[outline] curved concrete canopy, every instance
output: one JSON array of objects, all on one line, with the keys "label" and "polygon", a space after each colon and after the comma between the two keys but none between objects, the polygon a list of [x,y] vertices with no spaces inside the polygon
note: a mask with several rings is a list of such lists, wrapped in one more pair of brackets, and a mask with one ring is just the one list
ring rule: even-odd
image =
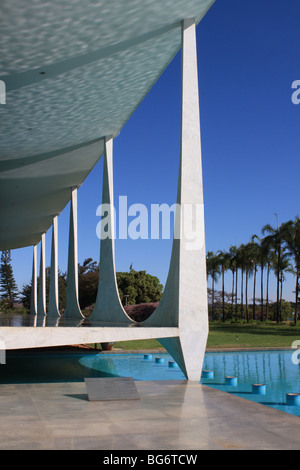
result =
[{"label": "curved concrete canopy", "polygon": [[0,22],[1,52],[0,61],[0,79],[6,84],[6,104],[0,104],[0,250],[38,244],[42,233],[48,230],[55,215],[61,212],[71,198],[71,187],[79,187],[104,152],[104,136],[116,136],[181,46],[181,19],[192,17],[199,21],[215,0],[26,0],[26,6],[23,0],[2,0]]}]

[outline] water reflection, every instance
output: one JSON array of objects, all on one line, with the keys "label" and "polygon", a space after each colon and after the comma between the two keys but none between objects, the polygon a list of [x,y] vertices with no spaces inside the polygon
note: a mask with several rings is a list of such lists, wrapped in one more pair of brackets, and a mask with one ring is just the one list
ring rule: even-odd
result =
[{"label": "water reflection", "polygon": [[123,323],[112,323],[90,320],[87,318],[77,319],[79,318],[64,318],[63,316],[59,317],[50,317],[42,315],[27,315],[17,314],[13,315],[9,314],[0,314],[0,326],[3,327],[132,327],[138,327],[139,325],[125,319]]},{"label": "water reflection", "polygon": [[[204,369],[214,370],[214,379],[202,379],[202,383],[233,394],[245,398],[300,416],[300,407],[286,405],[286,393],[300,393],[300,365],[295,365],[292,361],[293,349],[288,350],[270,351],[246,351],[211,353],[205,353]],[[260,396],[252,393],[252,383],[266,384],[266,395]],[[225,376],[238,376],[238,387],[230,387],[225,385]]]}]

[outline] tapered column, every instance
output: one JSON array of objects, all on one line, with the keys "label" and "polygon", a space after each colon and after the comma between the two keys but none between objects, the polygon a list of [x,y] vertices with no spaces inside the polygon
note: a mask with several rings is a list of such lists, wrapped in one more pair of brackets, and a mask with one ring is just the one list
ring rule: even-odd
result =
[{"label": "tapered column", "polygon": [[[206,262],[205,235],[202,166],[198,81],[196,39],[196,27],[194,19],[187,19],[182,22],[182,107],[181,130],[181,175],[180,188],[181,198],[180,202],[183,213],[183,219],[180,250],[180,290],[179,295],[180,311],[185,313],[179,317],[179,327],[188,330],[208,330]],[[194,209],[194,216],[191,225],[187,219],[190,206]]]},{"label": "tapered column", "polygon": [[56,215],[53,220],[52,233],[51,261],[50,274],[49,297],[49,302],[48,317],[57,317],[59,314],[58,286],[58,267],[57,236],[57,232],[58,218]]},{"label": "tapered column", "polygon": [[37,245],[33,245],[33,261],[32,274],[31,293],[30,314],[33,315],[37,315]]},{"label": "tapered column", "polygon": [[70,216],[69,239],[68,264],[67,277],[66,306],[64,317],[69,318],[83,318],[80,308],[79,304],[78,285],[78,258],[77,225],[77,188],[73,188],[71,196]]},{"label": "tapered column", "polygon": [[46,284],[45,261],[45,234],[42,234],[41,238],[40,247],[41,245],[40,256],[40,268],[39,277],[38,296],[38,300],[37,311],[38,315],[42,315],[42,316],[46,315]]},{"label": "tapered column", "polygon": [[178,189],[177,201],[178,205],[175,224],[175,234],[168,277],[161,302],[147,323],[158,326],[179,326],[179,338],[171,338],[159,340],[166,348],[178,363],[189,380],[200,381],[208,331],[207,287],[206,274],[206,258],[204,232],[204,219],[200,127],[196,40],[196,28],[194,19],[187,19],[182,22],[182,89],[181,144]]},{"label": "tapered column", "polygon": [[91,316],[92,319],[112,323],[128,322],[129,320],[121,304],[118,291],[116,277],[115,268],[114,247],[115,229],[113,192],[113,139],[108,137],[105,142],[103,173],[102,204],[102,215],[107,214],[102,220],[102,225],[100,233],[100,253],[99,276],[99,283],[97,297],[94,309]]}]

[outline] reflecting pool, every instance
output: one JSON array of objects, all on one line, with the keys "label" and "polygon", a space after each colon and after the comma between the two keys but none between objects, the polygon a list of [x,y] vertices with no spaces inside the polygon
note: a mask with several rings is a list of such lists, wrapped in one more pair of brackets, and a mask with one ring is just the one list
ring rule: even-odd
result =
[{"label": "reflecting pool", "polygon": [[[202,378],[201,383],[208,385],[244,398],[252,400],[295,415],[300,417],[300,406],[291,405],[287,405],[286,393],[296,394],[300,393],[300,366],[297,359],[297,351],[291,350],[268,351],[210,352],[206,353],[204,363],[203,370],[213,370],[213,379]],[[255,393],[252,392],[252,384],[261,384],[265,385],[265,394]],[[225,377],[237,377],[237,385],[233,386],[225,384]]]},{"label": "reflecting pool", "polygon": [[[28,383],[82,381],[89,377],[132,377],[136,380],[177,380],[185,379],[184,375],[174,362],[171,356],[165,353],[145,355],[138,353],[131,354],[121,353],[105,354],[97,352],[81,353],[74,354],[62,352],[58,353],[43,353],[7,351],[6,364],[0,364],[0,383]],[[204,361],[203,370],[209,370],[213,372],[213,378],[202,378],[200,383],[295,415],[300,417],[300,406],[287,404],[286,393],[296,394],[300,393],[300,366],[295,355],[297,351],[291,350],[266,351],[210,352],[206,352]],[[264,393],[253,393],[252,388],[253,384],[265,385]],[[225,377],[236,377],[237,385],[231,385]]]}]

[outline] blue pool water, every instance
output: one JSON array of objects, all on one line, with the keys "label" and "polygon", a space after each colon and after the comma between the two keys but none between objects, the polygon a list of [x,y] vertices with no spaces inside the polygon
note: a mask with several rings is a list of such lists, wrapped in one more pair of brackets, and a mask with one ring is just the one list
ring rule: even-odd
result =
[{"label": "blue pool water", "polygon": [[[144,354],[114,354],[88,353],[74,354],[66,353],[48,354],[40,353],[38,354],[25,352],[21,354],[16,352],[10,353],[8,350],[6,358],[6,364],[0,364],[0,383],[28,383],[84,381],[84,378],[93,377],[132,377],[136,380],[162,380],[185,379],[184,375],[179,368],[170,368],[168,362],[174,360],[167,354],[153,354],[151,360],[144,360]],[[156,358],[160,358],[162,360],[156,363]]]},{"label": "blue pool water", "polygon": [[[132,377],[136,380],[171,380],[186,379],[178,367],[170,367],[168,362],[174,360],[167,354],[153,354],[147,361],[142,354],[103,354],[99,353],[67,354],[35,354],[27,353],[22,355],[17,353],[11,354],[7,352],[6,364],[0,364],[0,383],[28,383],[82,381],[89,377]],[[293,350],[283,350],[279,351],[223,352],[206,352],[203,369],[213,371],[215,376],[211,379],[201,378],[201,383],[215,388],[295,415],[300,417],[300,406],[287,406],[286,401],[286,393],[300,393],[300,365],[295,365],[292,361]],[[252,394],[252,384],[266,384],[266,395]],[[237,386],[225,385],[225,376],[236,376],[238,380]],[[155,360],[159,357],[160,361]]]},{"label": "blue pool water", "polygon": [[[218,389],[289,413],[300,417],[300,406],[287,406],[286,393],[300,393],[300,365],[292,363],[292,354],[296,354],[294,350],[281,350],[279,351],[265,351],[206,353],[204,363],[203,370],[213,370],[215,376],[211,379],[201,379],[201,383],[211,386]],[[252,384],[265,384],[266,394],[262,395],[252,393]],[[237,386],[225,385],[225,376],[233,376],[237,377]]]}]

